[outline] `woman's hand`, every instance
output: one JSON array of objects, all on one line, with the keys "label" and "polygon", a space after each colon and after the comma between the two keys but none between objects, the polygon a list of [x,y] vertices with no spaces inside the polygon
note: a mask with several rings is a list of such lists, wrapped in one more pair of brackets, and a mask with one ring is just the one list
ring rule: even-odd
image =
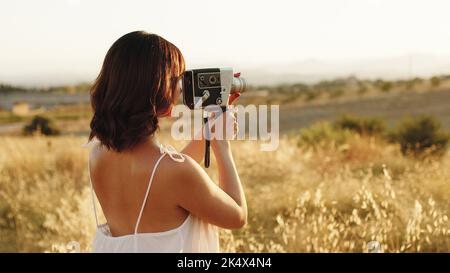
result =
[{"label": "woman's hand", "polygon": [[[232,105],[235,100],[242,94],[238,92],[237,92],[235,93],[234,93],[230,95],[228,104],[231,105]],[[236,74],[235,72],[234,77],[239,78],[241,74],[240,72],[237,73]]]},{"label": "woman's hand", "polygon": [[[216,125],[221,126],[222,130],[220,132],[222,137],[218,139],[213,136],[212,141],[213,145],[229,146],[229,140],[235,138],[238,132],[238,125],[236,117],[236,111],[232,110],[228,111],[223,113],[218,118],[222,120],[215,120],[215,124],[212,126],[211,131],[213,134],[215,133]],[[229,98],[228,105],[232,106],[233,104],[242,93],[236,92],[237,93],[230,94]],[[216,113],[212,113],[211,120],[214,120]],[[240,72],[234,74],[234,77],[240,77]],[[232,128],[232,134],[228,131]],[[225,135],[223,134],[225,131]]]},{"label": "woman's hand", "polygon": [[231,108],[225,112],[221,113],[212,113],[210,120],[211,124],[210,130],[211,134],[211,145],[220,145],[229,146],[229,140],[235,139],[237,135],[239,130],[236,116],[236,112],[235,108]]}]

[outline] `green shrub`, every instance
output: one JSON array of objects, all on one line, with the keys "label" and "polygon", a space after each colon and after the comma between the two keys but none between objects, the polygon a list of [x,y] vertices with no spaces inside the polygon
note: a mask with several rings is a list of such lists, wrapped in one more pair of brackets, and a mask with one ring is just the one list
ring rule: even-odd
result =
[{"label": "green shrub", "polygon": [[406,89],[409,90],[414,89],[417,85],[422,83],[423,81],[423,79],[416,77],[412,79],[406,81]]},{"label": "green shrub", "polygon": [[390,134],[390,139],[400,144],[402,153],[405,154],[417,156],[421,156],[430,154],[439,155],[444,154],[450,139],[450,134],[444,131],[441,126],[440,122],[433,117],[429,116],[420,116],[415,118],[405,118],[399,125],[395,131]]},{"label": "green shrub", "polygon": [[320,95],[320,91],[316,90],[308,90],[303,93],[305,97],[305,101],[312,101],[316,99]]},{"label": "green shrub", "polygon": [[32,135],[36,133],[44,135],[59,135],[60,131],[59,130],[55,128],[50,119],[45,117],[39,116],[35,116],[30,123],[24,127],[23,131],[25,135]]},{"label": "green shrub", "polygon": [[430,84],[431,82],[432,87],[438,87],[440,85],[441,81],[439,77],[435,76],[430,79]]},{"label": "green shrub", "polygon": [[300,129],[300,139],[298,144],[301,145],[313,146],[314,147],[326,143],[333,143],[339,145],[346,143],[349,136],[351,132],[343,130],[339,130],[335,128],[328,122],[317,122],[312,125],[308,128]]},{"label": "green shrub", "polygon": [[392,83],[387,81],[385,81],[381,86],[381,90],[384,92],[388,92],[390,91],[392,87]]},{"label": "green shrub", "polygon": [[360,85],[357,90],[357,94],[360,95],[362,95],[368,92],[368,90],[367,86],[363,85]]},{"label": "green shrub", "polygon": [[385,132],[386,128],[384,121],[378,118],[359,117],[348,115],[343,115],[334,122],[334,127],[338,129],[348,130],[353,131],[361,135],[380,135]]},{"label": "green shrub", "polygon": [[330,98],[336,98],[340,97],[344,94],[344,90],[342,89],[337,89],[329,91],[329,94]]},{"label": "green shrub", "polygon": [[389,92],[393,86],[392,82],[379,79],[374,82],[375,87],[376,87],[382,91],[385,92]]}]

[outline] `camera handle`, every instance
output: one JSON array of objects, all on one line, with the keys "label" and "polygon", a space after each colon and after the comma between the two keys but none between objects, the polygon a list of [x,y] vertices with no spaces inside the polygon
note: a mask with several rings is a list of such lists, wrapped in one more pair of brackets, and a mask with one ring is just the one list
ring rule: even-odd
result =
[{"label": "camera handle", "polygon": [[205,155],[204,160],[205,168],[208,168],[210,165],[210,132],[209,127],[207,113],[205,118],[204,116],[205,131],[206,135],[205,142]]},{"label": "camera handle", "polygon": [[[205,168],[209,168],[210,164],[210,140],[211,136],[210,135],[210,131],[208,121],[208,115],[206,111],[204,112],[204,117],[205,131],[206,136],[205,141],[205,155],[204,160]],[[227,108],[226,106],[221,106],[221,108],[222,112],[226,112]]]}]

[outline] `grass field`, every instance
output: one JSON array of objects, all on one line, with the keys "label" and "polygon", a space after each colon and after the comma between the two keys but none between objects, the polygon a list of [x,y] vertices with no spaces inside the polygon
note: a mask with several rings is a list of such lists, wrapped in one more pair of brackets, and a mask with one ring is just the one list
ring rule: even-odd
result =
[{"label": "grass field", "polygon": [[[396,83],[388,90],[380,90],[387,84],[365,83],[337,82],[317,84],[314,90],[320,92],[313,100],[305,96],[304,86],[289,86],[301,90],[296,93],[276,89],[267,91],[267,96],[242,96],[242,103],[268,103],[274,94],[272,103],[281,103],[280,116],[280,128],[282,135],[279,148],[273,152],[259,151],[260,143],[253,141],[236,141],[232,144],[236,162],[247,195],[249,210],[249,221],[244,229],[236,231],[221,230],[221,250],[229,252],[423,252],[450,252],[450,208],[448,200],[450,193],[450,155],[420,160],[403,155],[398,144],[389,143],[381,136],[362,136],[353,133],[337,141],[333,139],[314,146],[303,144],[298,131],[324,120],[332,121],[341,114],[350,113],[364,117],[377,117],[383,119],[390,128],[405,116],[431,115],[440,121],[444,129],[450,129],[450,84],[447,76],[438,87],[430,89],[430,82],[416,83],[416,90],[405,90],[409,83]],[[88,150],[80,146],[87,140],[90,110],[88,105],[79,104],[70,106],[53,107],[42,115],[51,119],[62,134],[56,137],[21,136],[22,126],[31,120],[32,116],[18,117],[6,111],[0,112],[0,199],[0,251],[37,251],[64,252],[72,250],[73,242],[79,243],[82,251],[89,251],[95,227],[88,184],[87,161]],[[179,149],[186,143],[172,141],[169,135],[170,123],[162,121],[160,142],[169,143]],[[208,171],[213,179],[217,181],[215,161]],[[345,87],[345,92],[336,97],[337,91]],[[361,85],[367,89],[361,95]]]},{"label": "grass field", "polygon": [[[343,144],[326,143],[313,149],[299,144],[299,138],[292,136],[282,138],[278,151],[261,153],[258,142],[238,141],[232,144],[237,165],[247,194],[249,209],[249,221],[243,230],[236,231],[221,230],[221,251],[233,252],[370,252],[379,246],[380,252],[450,252],[450,230],[448,197],[450,193],[450,156],[422,161],[403,156],[397,145],[386,143],[380,139],[353,135]],[[0,251],[36,251],[67,252],[74,241],[79,243],[82,251],[89,251],[95,227],[88,185],[87,166],[87,149],[81,147],[87,138],[70,136],[50,137],[0,137]],[[164,130],[160,139],[161,143],[170,143],[179,149],[184,143],[171,141]],[[214,163],[209,172],[214,180],[218,180]]]}]

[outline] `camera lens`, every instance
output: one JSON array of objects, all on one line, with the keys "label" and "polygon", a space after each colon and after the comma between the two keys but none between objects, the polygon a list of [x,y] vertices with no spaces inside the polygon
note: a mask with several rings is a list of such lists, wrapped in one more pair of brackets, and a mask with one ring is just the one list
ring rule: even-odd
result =
[{"label": "camera lens", "polygon": [[216,76],[210,76],[209,79],[209,83],[213,85],[214,84],[218,81],[217,80]]},{"label": "camera lens", "polygon": [[202,75],[198,78],[202,81],[204,81],[204,76]]},{"label": "camera lens", "polygon": [[246,80],[242,77],[234,77],[233,79],[231,93],[235,93],[237,92],[242,93],[246,91],[247,85]]}]

